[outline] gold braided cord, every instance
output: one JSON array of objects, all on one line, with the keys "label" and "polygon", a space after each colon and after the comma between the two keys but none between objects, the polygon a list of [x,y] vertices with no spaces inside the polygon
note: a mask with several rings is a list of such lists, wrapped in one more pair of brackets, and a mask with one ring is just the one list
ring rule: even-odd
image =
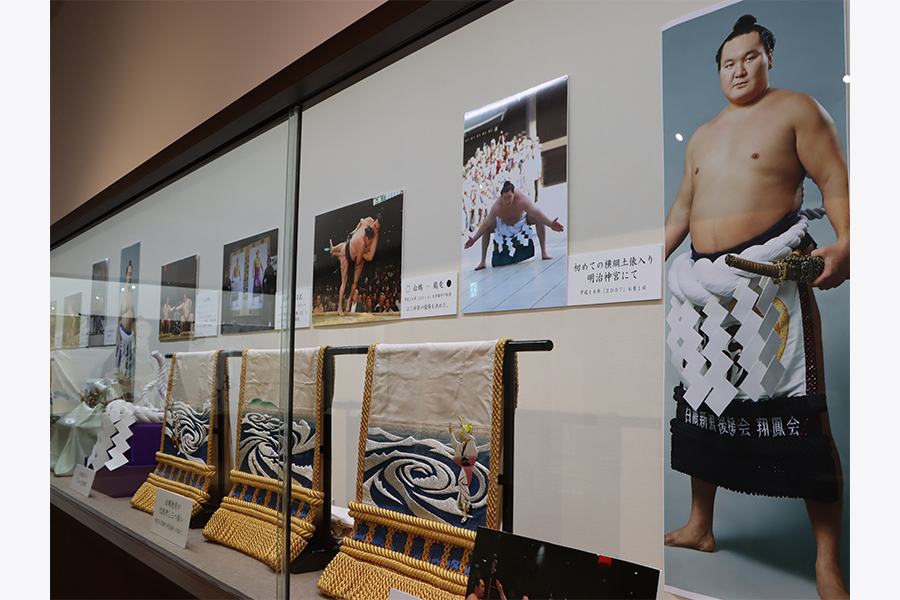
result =
[{"label": "gold braided cord", "polygon": [[[323,397],[324,393],[324,381],[323,377],[324,369],[324,361],[325,351],[328,347],[326,344],[318,348],[317,363],[315,413],[315,438],[312,485],[313,490],[321,490],[322,486],[321,482],[322,478],[322,464],[323,460],[320,428],[324,422],[324,401]],[[332,362],[335,360],[332,355]]]},{"label": "gold braided cord", "polygon": [[191,499],[195,501],[204,502],[209,499],[209,495],[206,491],[186,484],[161,477],[151,472],[148,476],[147,482],[163,488]]},{"label": "gold braided cord", "polygon": [[472,531],[443,523],[403,514],[389,510],[356,502],[349,502],[350,516],[356,519],[372,522],[417,536],[469,549],[474,548],[476,533]]},{"label": "gold braided cord", "polygon": [[[220,457],[215,456],[215,452],[217,447],[213,439],[216,430],[213,424],[215,423],[218,402],[217,401],[217,390],[216,386],[218,362],[219,355],[223,350],[218,350],[214,352],[213,364],[212,381],[210,403],[210,411],[209,432],[207,436],[207,464],[214,467],[217,463]],[[227,361],[225,361],[224,386],[224,394],[228,394],[228,378]],[[219,490],[219,494],[224,493],[224,490]]]},{"label": "gold braided cord", "polygon": [[365,449],[371,405],[371,392],[373,383],[374,371],[375,348],[377,347],[378,343],[373,343],[369,348],[367,355],[366,375],[365,379],[364,396],[362,406],[358,455],[356,502],[362,502],[363,492],[364,462],[365,458]]},{"label": "gold braided cord", "polygon": [[[279,480],[252,474],[237,470],[231,470],[231,479],[237,484],[249,485],[269,491],[281,493],[284,485]],[[292,497],[295,499],[307,500],[311,504],[322,504],[325,493],[315,490],[310,490],[295,483],[292,483]]]},{"label": "gold braided cord", "polygon": [[[278,511],[267,506],[263,506],[240,499],[231,497],[224,497],[218,511],[224,509],[236,512],[280,528],[281,522],[281,513]],[[292,528],[292,533],[305,538],[311,537],[315,529],[310,523],[295,516],[291,516]]]},{"label": "gold braided cord", "polygon": [[[245,399],[245,394],[246,372],[248,360],[248,355],[249,349],[245,349],[242,353],[240,382],[239,387],[239,404],[237,416],[237,436],[235,452],[235,459],[234,464],[236,470],[240,464],[240,441],[241,425],[243,421],[243,415]],[[232,471],[232,476],[234,475],[234,471]]]},{"label": "gold braided cord", "polygon": [[500,520],[498,513],[498,500],[499,492],[498,480],[501,461],[501,454],[503,435],[503,369],[506,346],[510,339],[505,338],[497,341],[495,349],[492,394],[492,414],[490,452],[490,461],[486,515],[486,527],[494,529],[499,528]]},{"label": "gold braided cord", "polygon": [[216,470],[215,466],[201,464],[161,452],[157,452],[155,456],[159,464],[166,466],[171,466],[175,468],[187,471],[207,477],[207,478],[215,474]]},{"label": "gold braided cord", "polygon": [[423,560],[414,558],[391,550],[375,546],[367,545],[351,538],[347,538],[342,544],[341,551],[357,559],[367,561],[373,564],[382,566],[456,594],[464,594],[468,577],[463,574],[453,572]]}]

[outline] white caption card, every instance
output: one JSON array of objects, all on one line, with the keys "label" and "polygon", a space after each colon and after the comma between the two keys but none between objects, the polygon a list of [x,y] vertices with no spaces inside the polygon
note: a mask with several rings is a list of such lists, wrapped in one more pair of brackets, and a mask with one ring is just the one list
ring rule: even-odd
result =
[{"label": "white caption card", "polygon": [[403,279],[401,283],[402,294],[401,311],[401,319],[417,318],[456,315],[458,303],[458,272],[453,271],[444,273],[413,278]]},{"label": "white caption card", "polygon": [[71,489],[87,498],[90,493],[94,479],[95,471],[82,465],[76,465],[74,471],[72,480],[70,486]]},{"label": "white caption card", "polygon": [[420,598],[394,588],[391,588],[389,592],[388,600],[421,600]]},{"label": "white caption card", "polygon": [[574,255],[568,256],[568,281],[567,285],[568,305],[573,306],[582,305],[641,301],[662,299],[662,245],[647,246]]},{"label": "white caption card", "polygon": [[192,508],[192,500],[158,487],[150,531],[183,548],[186,547]]},{"label": "white caption card", "polygon": [[217,335],[218,329],[219,291],[199,293],[196,295],[195,312],[195,337],[211,337]]},{"label": "white caption card", "polygon": [[[309,301],[311,293],[311,286],[297,287],[297,294],[295,302],[295,328],[309,328],[311,325],[311,314]],[[276,304],[274,329],[278,330],[282,329],[282,292],[276,292]]]},{"label": "white caption card", "polygon": [[112,346],[116,345],[118,324],[117,320],[117,316],[107,316],[107,323],[104,332],[104,346]]}]

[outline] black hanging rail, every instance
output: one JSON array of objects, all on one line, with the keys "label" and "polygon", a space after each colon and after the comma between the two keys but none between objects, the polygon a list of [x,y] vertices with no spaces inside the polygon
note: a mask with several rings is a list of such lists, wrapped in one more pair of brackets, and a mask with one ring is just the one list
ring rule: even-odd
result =
[{"label": "black hanging rail", "polygon": [[331,535],[331,501],[332,441],[332,421],[335,373],[334,364],[334,356],[367,354],[369,346],[326,347],[323,359],[323,420],[316,432],[317,442],[322,458],[322,482],[323,504],[315,519],[315,532],[304,550],[291,564],[290,573],[300,573],[324,569],[340,548]]},{"label": "black hanging rail", "polygon": [[552,340],[536,340],[534,341],[511,341],[507,343],[504,359],[503,384],[504,388],[503,425],[503,468],[498,477],[498,483],[503,486],[503,494],[502,531],[513,533],[514,467],[515,415],[517,392],[516,363],[516,356],[518,352],[550,351],[554,348]]}]

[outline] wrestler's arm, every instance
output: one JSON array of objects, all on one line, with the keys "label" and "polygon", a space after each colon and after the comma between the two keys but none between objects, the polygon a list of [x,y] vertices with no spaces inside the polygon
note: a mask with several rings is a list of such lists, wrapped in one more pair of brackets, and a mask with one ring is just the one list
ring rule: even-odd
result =
[{"label": "wrestler's arm", "polygon": [[823,204],[837,238],[836,243],[814,250],[811,255],[825,258],[825,266],[822,274],[813,282],[813,286],[825,290],[837,287],[850,276],[850,217],[848,171],[842,147],[834,122],[822,106],[809,96],[798,94],[792,98],[795,107],[796,148],[802,165],[821,191],[823,198]]},{"label": "wrestler's arm", "polygon": [[495,202],[491,207],[488,213],[473,236],[470,236],[464,246],[464,248],[468,249],[479,239],[485,234],[491,224],[495,223],[497,215],[497,203]]},{"label": "wrestler's arm", "polygon": [[558,222],[558,218],[552,220],[531,201],[527,196],[516,190],[516,196],[526,214],[531,217],[533,221],[536,221],[548,227],[554,231],[559,232],[564,231],[564,226]]},{"label": "wrestler's arm", "polygon": [[691,157],[695,138],[692,136],[685,153],[685,167],[682,181],[678,192],[666,219],[664,228],[665,232],[666,260],[673,251],[679,247],[689,233],[690,220],[693,198]]}]

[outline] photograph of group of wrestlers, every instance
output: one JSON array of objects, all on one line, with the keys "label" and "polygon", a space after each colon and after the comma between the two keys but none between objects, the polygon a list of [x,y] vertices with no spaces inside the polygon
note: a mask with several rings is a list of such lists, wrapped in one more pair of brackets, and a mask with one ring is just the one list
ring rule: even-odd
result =
[{"label": "photograph of group of wrestlers", "polygon": [[594,600],[613,599],[651,599],[657,597],[659,574],[657,569],[500,531],[479,528],[474,550],[469,561],[469,577],[467,583],[466,600],[489,600],[590,599]]},{"label": "photograph of group of wrestlers", "polygon": [[241,333],[255,331],[273,330],[275,318],[275,296],[277,284],[277,262],[278,230],[275,229],[225,245],[223,252],[223,277],[220,320],[222,334]]},{"label": "photograph of group of wrestlers", "polygon": [[161,268],[160,289],[160,320],[159,341],[176,341],[193,339],[194,329],[194,310],[197,286],[198,256],[194,255],[166,265]]},{"label": "photograph of group of wrestlers", "polygon": [[358,202],[317,216],[315,221],[313,278],[311,322],[314,327],[367,322],[379,322],[400,319],[401,301],[403,204],[403,191],[395,192]]},{"label": "photograph of group of wrestlers", "polygon": [[[849,490],[849,271],[850,259],[845,66],[844,7],[841,1],[746,1],[682,20],[663,31],[667,288],[667,335],[685,342],[667,346],[666,413],[671,425],[666,444],[668,464],[665,480],[665,573],[670,591],[722,598],[847,598],[849,589]],[[784,258],[793,266],[785,280],[765,268]]]},{"label": "photograph of group of wrestlers", "polygon": [[560,78],[466,113],[463,147],[462,218],[462,289],[469,291],[462,297],[462,311],[468,313],[566,306],[567,210],[567,120],[568,77]]}]

